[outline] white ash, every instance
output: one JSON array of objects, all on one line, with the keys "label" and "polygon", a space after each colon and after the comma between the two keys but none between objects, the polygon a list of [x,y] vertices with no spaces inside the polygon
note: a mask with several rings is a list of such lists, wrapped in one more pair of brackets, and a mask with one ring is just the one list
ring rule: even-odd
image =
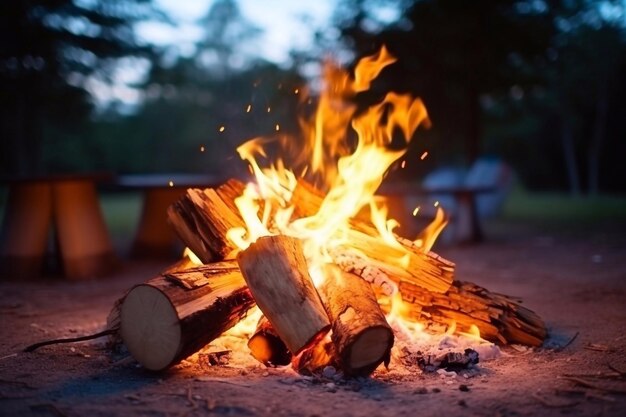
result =
[{"label": "white ash", "polygon": [[372,265],[372,261],[365,258],[354,251],[342,249],[337,249],[331,252],[331,256],[335,264],[339,266],[342,270],[359,276],[366,281],[380,288],[386,296],[391,296],[395,292],[396,286],[395,284],[384,271]]},{"label": "white ash", "polygon": [[[463,353],[467,349],[471,349],[478,353],[478,358],[479,362],[486,362],[497,358],[501,356],[501,350],[495,344],[469,336],[458,334],[453,335],[447,334],[433,334],[422,331],[414,331],[410,332],[392,323],[395,336],[395,342],[392,351],[392,359],[391,364],[394,368],[398,368],[413,365],[407,362],[408,357],[412,358],[418,354],[425,357],[430,356],[435,357],[445,355],[449,353]],[[416,362],[413,366],[417,366]]]}]

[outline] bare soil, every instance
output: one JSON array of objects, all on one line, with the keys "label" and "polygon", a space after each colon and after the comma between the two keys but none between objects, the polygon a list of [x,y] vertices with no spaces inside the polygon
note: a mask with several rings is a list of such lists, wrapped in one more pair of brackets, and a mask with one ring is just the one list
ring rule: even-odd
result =
[{"label": "bare soil", "polygon": [[247,366],[201,366],[198,360],[187,361],[164,373],[148,373],[122,354],[110,354],[102,340],[45,347],[31,353],[21,353],[22,348],[40,340],[81,335],[101,330],[113,302],[134,284],[147,280],[167,266],[165,262],[126,262],[115,275],[95,281],[69,282],[58,279],[35,282],[2,281],[0,287],[0,416],[196,416],[212,414],[234,416],[392,416],[396,415],[445,416],[527,416],[543,415],[594,416],[622,416],[626,410],[626,378],[617,376],[608,366],[626,372],[626,225],[613,224],[572,231],[507,225],[488,230],[488,241],[479,245],[438,249],[439,253],[457,263],[457,279],[473,281],[494,291],[519,296],[546,320],[552,334],[543,349],[529,350],[504,347],[501,358],[479,364],[481,370],[471,377],[378,370],[372,378],[351,380],[303,377],[288,369],[268,368],[253,362]]}]

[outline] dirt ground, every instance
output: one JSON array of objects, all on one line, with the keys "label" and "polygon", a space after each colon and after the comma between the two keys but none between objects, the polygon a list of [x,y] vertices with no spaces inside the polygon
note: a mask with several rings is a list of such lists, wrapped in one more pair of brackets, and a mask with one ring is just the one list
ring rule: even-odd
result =
[{"label": "dirt ground", "polygon": [[[0,416],[197,416],[211,414],[233,416],[447,416],[517,416],[556,415],[579,416],[621,416],[626,414],[626,378],[608,367],[626,371],[626,225],[611,224],[571,232],[509,225],[493,227],[485,243],[474,246],[441,248],[437,252],[457,263],[457,279],[473,281],[494,291],[519,296],[546,320],[552,334],[545,348],[527,351],[504,347],[502,357],[480,364],[480,373],[470,378],[416,372],[403,376],[379,369],[373,378],[348,381],[302,377],[284,369],[268,369],[261,365],[200,367],[196,362],[185,362],[165,373],[155,374],[144,371],[131,360],[108,353],[102,340],[46,347],[31,353],[19,353],[24,346],[45,339],[76,336],[102,329],[112,303],[133,284],[146,280],[164,268],[166,263],[126,262],[118,273],[106,279],[76,283],[57,280],[24,283],[8,281],[0,282]],[[578,332],[577,338],[563,349],[553,349],[566,344]],[[578,381],[566,377],[575,374]]]}]

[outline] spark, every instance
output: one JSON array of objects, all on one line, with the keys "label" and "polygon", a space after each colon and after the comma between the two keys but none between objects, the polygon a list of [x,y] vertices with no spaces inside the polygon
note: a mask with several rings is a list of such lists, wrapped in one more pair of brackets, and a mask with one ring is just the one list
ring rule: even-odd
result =
[{"label": "spark", "polygon": [[439,201],[435,201],[434,206],[434,207],[438,207],[439,205]]},{"label": "spark", "polygon": [[271,108],[269,105],[267,108],[267,112],[270,113],[271,112]]},{"label": "spark", "polygon": [[275,130],[278,131],[280,130],[280,125],[278,124],[275,125]]},{"label": "spark", "polygon": [[173,187],[174,185],[174,183],[171,179],[168,183],[169,188],[170,187]]},{"label": "spark", "polygon": [[425,151],[420,157],[421,160],[424,160],[428,155],[428,151]]},{"label": "spark", "polygon": [[406,165],[406,160],[403,160],[401,163],[401,168],[404,169]]},{"label": "spark", "polygon": [[294,90],[294,94],[297,94],[295,95],[299,94],[299,89],[297,88],[295,89]]},{"label": "spark", "polygon": [[249,103],[246,109],[246,112],[249,113],[251,111],[252,105],[250,104]]},{"label": "spark", "polygon": [[220,126],[219,128],[219,132],[224,132],[225,130],[225,126]]},{"label": "spark", "polygon": [[200,152],[204,152],[205,151],[205,147],[203,146],[204,145],[200,146]]},{"label": "spark", "polygon": [[419,206],[415,207],[415,208],[412,213],[413,216],[416,216],[418,213],[420,209],[420,206]]}]

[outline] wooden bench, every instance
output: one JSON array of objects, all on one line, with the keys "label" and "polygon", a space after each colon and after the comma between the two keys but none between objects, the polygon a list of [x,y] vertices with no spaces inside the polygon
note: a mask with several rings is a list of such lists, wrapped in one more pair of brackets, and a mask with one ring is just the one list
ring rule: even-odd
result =
[{"label": "wooden bench", "polygon": [[0,237],[0,273],[3,278],[22,278],[39,276],[42,272],[47,253],[50,231],[54,231],[54,246],[61,260],[64,275],[70,279],[81,279],[105,275],[117,264],[111,242],[98,200],[95,186],[96,182],[110,181],[111,176],[104,174],[92,174],[90,175],[56,175],[22,178],[0,178],[0,184],[8,185],[9,191],[5,214]]},{"label": "wooden bench", "polygon": [[131,257],[147,257],[180,256],[182,249],[174,232],[167,222],[167,208],[174,202],[182,196],[187,188],[203,188],[219,186],[224,180],[213,175],[179,174],[142,174],[140,175],[122,175],[117,177],[115,186],[127,190],[138,190],[143,193],[140,220],[131,247]]}]

